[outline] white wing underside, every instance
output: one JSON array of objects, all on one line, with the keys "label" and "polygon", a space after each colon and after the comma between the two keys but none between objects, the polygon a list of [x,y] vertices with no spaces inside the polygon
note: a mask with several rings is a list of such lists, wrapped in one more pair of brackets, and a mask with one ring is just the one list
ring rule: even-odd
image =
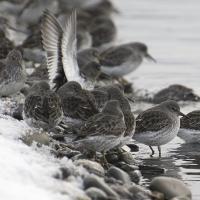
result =
[{"label": "white wing underside", "polygon": [[57,73],[59,58],[59,49],[61,44],[60,43],[60,39],[62,36],[62,31],[63,33],[61,26],[55,17],[48,11],[47,10],[44,14],[45,17],[44,18],[43,23],[41,29],[43,46],[47,54],[47,64],[49,79],[51,88],[54,88],[55,84],[56,83],[53,83],[54,78],[58,75]]},{"label": "white wing underside", "polygon": [[62,59],[64,71],[67,78],[70,81],[74,80],[78,82],[82,83],[83,79],[80,77],[79,72],[79,68],[77,62],[77,57],[76,38],[76,12],[74,11],[69,18],[66,23],[63,35],[62,42]]},{"label": "white wing underside", "polygon": [[43,46],[45,50],[47,53],[47,64],[51,88],[54,88],[55,84],[54,81],[56,76],[58,75],[59,67],[63,67],[64,72],[66,77],[68,81],[78,81],[82,86],[84,82],[79,73],[79,66],[78,68],[76,53],[77,55],[76,42],[76,12],[72,12],[72,14],[68,19],[65,27],[63,31],[62,27],[53,14],[51,14],[49,10],[44,13],[44,20],[41,29],[42,34]]}]

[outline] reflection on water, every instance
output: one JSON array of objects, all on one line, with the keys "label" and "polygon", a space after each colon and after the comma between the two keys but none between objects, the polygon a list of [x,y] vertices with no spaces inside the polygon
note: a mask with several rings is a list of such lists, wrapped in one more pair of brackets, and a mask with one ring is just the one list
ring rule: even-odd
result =
[{"label": "reflection on water", "polygon": [[[196,0],[167,0],[122,0],[112,0],[121,11],[121,15],[115,17],[118,28],[118,43],[133,41],[141,41],[147,44],[150,52],[157,60],[157,64],[146,62],[135,72],[129,75],[128,78],[133,81],[135,87],[144,90],[154,92],[171,84],[183,84],[194,89],[196,93],[200,95],[200,81],[199,77],[200,69],[200,59],[199,55],[200,49],[200,25],[199,21],[200,17],[200,1]],[[180,178],[189,186],[192,191],[194,200],[200,200],[200,145],[185,145],[179,138],[176,138],[168,144],[162,147],[162,158],[149,158],[150,152],[149,148],[144,145],[140,145],[140,150],[136,156],[143,165],[147,165],[164,168],[165,172],[164,175]],[[200,107],[200,103],[191,103],[187,104],[181,104],[181,109],[185,114]],[[133,105],[133,111],[137,114],[151,106],[147,104],[145,105],[142,104],[137,106]],[[144,183],[148,183],[154,175],[146,172],[144,175]]]},{"label": "reflection on water", "polygon": [[143,171],[143,180],[142,184],[146,185],[150,182],[152,178],[159,175],[166,176],[175,177],[182,180],[189,186],[192,191],[194,200],[199,200],[200,194],[199,190],[200,184],[200,144],[185,144],[181,142],[179,138],[175,138],[171,143],[162,147],[162,154],[163,154],[162,158],[158,158],[158,153],[152,159],[149,154],[151,153],[149,148],[143,145],[139,144],[140,150],[137,156],[137,158],[142,161],[142,165],[156,167],[164,169],[164,173],[162,174],[158,172],[157,174],[150,171]]}]

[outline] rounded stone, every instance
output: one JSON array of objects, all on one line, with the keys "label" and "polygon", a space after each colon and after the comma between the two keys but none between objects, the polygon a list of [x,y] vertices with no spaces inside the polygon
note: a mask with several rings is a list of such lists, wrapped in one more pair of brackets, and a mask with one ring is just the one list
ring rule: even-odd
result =
[{"label": "rounded stone", "polygon": [[122,162],[123,161],[128,164],[135,164],[135,160],[131,152],[124,152],[120,154],[119,158]]},{"label": "rounded stone", "polygon": [[109,176],[115,178],[116,180],[120,180],[121,182],[125,184],[126,182],[127,184],[131,183],[131,180],[129,175],[124,171],[116,167],[113,166],[109,168],[107,172],[107,176]]},{"label": "rounded stone", "polygon": [[182,181],[175,178],[169,177],[157,177],[153,179],[150,184],[150,189],[153,191],[157,191],[163,193],[166,199],[171,199],[175,197],[185,197],[189,199],[193,198],[192,197],[191,191],[188,188]]},{"label": "rounded stone", "polygon": [[85,192],[87,195],[88,196],[93,200],[106,200],[108,198],[107,194],[103,191],[95,187],[90,187],[92,188],[88,188]]},{"label": "rounded stone", "polygon": [[140,181],[142,176],[141,172],[138,170],[133,170],[135,171],[130,171],[129,174],[130,177],[132,182],[137,183],[135,184],[139,184]]},{"label": "rounded stone", "polygon": [[104,180],[102,178],[98,177],[95,175],[89,175],[84,178],[84,187],[87,191],[88,188],[94,187],[98,188],[103,191],[109,196],[107,197],[114,197],[115,199],[119,199],[119,197],[117,193],[112,189],[110,188],[108,184],[106,184]]},{"label": "rounded stone", "polygon": [[25,135],[22,139],[23,142],[29,146],[32,145],[33,142],[35,142],[39,145],[44,145],[49,146],[50,142],[51,142],[51,138],[45,133],[36,133],[32,134],[29,134]]},{"label": "rounded stone", "polygon": [[96,162],[85,159],[79,159],[81,160],[77,160],[73,163],[75,163],[75,165],[79,166],[83,166],[84,168],[88,170],[89,173],[95,174],[99,176],[104,176],[105,174],[104,168],[98,163]]}]

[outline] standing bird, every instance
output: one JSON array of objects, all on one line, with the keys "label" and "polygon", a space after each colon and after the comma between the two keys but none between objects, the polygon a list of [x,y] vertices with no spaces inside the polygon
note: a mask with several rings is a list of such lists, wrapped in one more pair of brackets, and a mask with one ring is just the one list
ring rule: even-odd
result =
[{"label": "standing bird", "polygon": [[102,152],[103,154],[109,150],[115,147],[120,143],[121,139],[123,136],[126,129],[126,125],[125,125],[123,113],[117,100],[111,100],[106,103],[101,113],[99,113],[91,117],[81,126],[80,133],[80,138],[82,138],[75,142],[77,142],[79,146],[85,150],[95,153],[96,152]]},{"label": "standing bird", "polygon": [[124,95],[122,91],[116,86],[106,86],[104,87],[98,88],[92,91],[92,93],[94,96],[100,107],[105,104],[106,101],[111,100],[117,100],[119,103],[124,116],[125,126],[126,124],[126,129],[124,135],[124,137],[122,138],[120,146],[122,146],[128,143],[129,143],[133,136],[135,131],[135,118],[131,110],[131,107],[128,100]]},{"label": "standing bird", "polygon": [[98,113],[97,105],[96,104],[95,99],[92,94],[88,91],[83,89],[79,83],[74,81],[70,81],[66,83],[63,86],[58,89],[57,93],[59,96],[61,100],[65,116],[69,117],[73,119],[86,120],[90,117]]},{"label": "standing bird", "polygon": [[180,131],[179,129],[178,137],[179,137],[185,141],[187,143],[200,143],[200,110],[196,110],[187,114],[186,117],[182,117],[181,120]]},{"label": "standing bird", "polygon": [[161,157],[161,147],[159,146],[166,144],[176,137],[178,133],[180,126],[180,120],[179,116],[185,116],[184,114],[180,112],[180,108],[178,104],[174,101],[173,100],[169,100],[160,104],[145,111],[138,115],[136,119],[136,128],[135,133],[133,139],[134,139],[139,142],[149,146],[152,152],[151,156],[155,155],[154,154],[154,151],[152,147],[153,146],[157,146],[158,148],[159,153],[159,157]]},{"label": "standing bird", "polygon": [[22,56],[20,52],[20,51],[14,49],[7,55],[6,59],[0,60],[0,78],[1,76],[0,83],[0,96],[9,96],[14,94],[18,92],[24,87],[26,76],[25,65],[24,67]]},{"label": "standing bird", "polygon": [[132,42],[134,43],[130,43],[111,47],[102,52],[99,58],[101,66],[102,64],[101,71],[105,73],[116,78],[119,78],[130,73],[131,72],[137,69],[141,64],[143,60],[143,58],[146,58],[155,61],[153,57],[149,55],[147,46],[145,44],[137,42]]},{"label": "standing bird", "polygon": [[31,126],[38,128],[42,128],[45,130],[49,130],[57,125],[61,122],[63,115],[63,113],[60,99],[58,95],[54,92],[50,90],[50,87],[48,83],[44,81],[41,81],[32,86],[25,100],[24,108],[24,112],[23,113],[25,121]]}]

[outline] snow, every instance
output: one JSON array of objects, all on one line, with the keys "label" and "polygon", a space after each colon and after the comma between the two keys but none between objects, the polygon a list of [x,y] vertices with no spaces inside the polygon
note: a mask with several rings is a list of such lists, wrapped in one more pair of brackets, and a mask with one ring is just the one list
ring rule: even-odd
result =
[{"label": "snow", "polygon": [[84,196],[83,192],[81,189],[82,186],[81,179],[79,180],[72,179],[69,181],[62,181],[54,178],[53,176],[59,172],[59,167],[64,166],[74,168],[76,168],[71,161],[66,159],[57,159],[51,155],[50,150],[46,147],[38,148],[34,145],[30,147],[24,144],[19,138],[32,130],[27,126],[24,121],[18,121],[6,116],[1,115],[0,118],[0,177],[0,192],[2,200],[27,200],[25,199],[34,200],[38,199],[45,200],[64,200],[73,199],[78,196]]}]

